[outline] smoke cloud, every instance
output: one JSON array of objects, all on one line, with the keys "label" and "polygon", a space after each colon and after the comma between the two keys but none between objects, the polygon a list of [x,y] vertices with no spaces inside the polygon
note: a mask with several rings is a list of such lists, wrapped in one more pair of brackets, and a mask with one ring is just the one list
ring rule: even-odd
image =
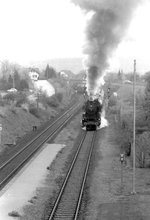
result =
[{"label": "smoke cloud", "polygon": [[[87,13],[91,12],[91,19],[87,21],[86,37],[86,41],[83,53],[87,56],[86,57],[84,64],[87,70],[87,82],[88,92],[93,90],[92,94],[95,93],[97,89],[97,84],[98,80],[103,73],[109,65],[108,62],[108,58],[110,58],[114,49],[116,49],[125,34],[130,22],[134,11],[139,4],[143,0],[72,0],[75,4],[79,6]],[[92,66],[97,66],[94,68],[90,66]]]}]

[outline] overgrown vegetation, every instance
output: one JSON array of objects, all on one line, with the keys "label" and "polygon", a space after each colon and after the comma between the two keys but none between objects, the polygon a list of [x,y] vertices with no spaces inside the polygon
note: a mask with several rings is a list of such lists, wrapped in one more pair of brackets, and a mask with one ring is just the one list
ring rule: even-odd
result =
[{"label": "overgrown vegetation", "polygon": [[38,118],[40,117],[39,112],[37,108],[38,107],[33,106],[35,105],[30,105],[29,108],[29,112],[33,115]]},{"label": "overgrown vegetation", "polygon": [[27,97],[25,93],[19,92],[15,92],[17,93],[9,93],[5,95],[4,94],[3,100],[7,102],[9,104],[13,102],[15,102],[16,107],[21,107],[22,104],[26,102],[27,102]]},{"label": "overgrown vegetation", "polygon": [[[123,152],[128,156],[130,156],[132,163],[132,152],[131,147],[132,149],[133,135],[133,85],[120,84],[120,88],[117,92],[117,99],[111,92],[111,97],[109,98],[108,107],[108,114],[110,114],[114,117],[117,127],[116,136],[117,136],[116,140],[120,145],[122,153]],[[146,80],[146,86],[141,85],[137,84],[136,87],[137,94],[136,101],[136,167],[150,167],[150,145],[149,147],[150,139],[150,134],[149,130],[150,126],[150,75],[147,75]]]},{"label": "overgrown vegetation", "polygon": [[[38,125],[46,121],[55,117],[57,113],[64,109],[66,105],[68,105],[73,93],[73,90],[71,85],[72,81],[68,81],[72,76],[70,70],[70,78],[66,73],[67,79],[61,73],[57,73],[53,67],[49,67],[44,70],[40,70],[37,68],[25,68],[21,66],[4,61],[1,65],[0,72],[0,114],[1,122],[3,126],[2,139],[1,149],[5,149],[5,145],[8,143],[11,143],[19,137],[20,138],[32,128],[34,124]],[[33,83],[29,75],[35,75],[39,75],[39,80],[47,80],[54,87],[55,91],[55,95],[48,97],[42,89],[36,89],[36,83]]]}]

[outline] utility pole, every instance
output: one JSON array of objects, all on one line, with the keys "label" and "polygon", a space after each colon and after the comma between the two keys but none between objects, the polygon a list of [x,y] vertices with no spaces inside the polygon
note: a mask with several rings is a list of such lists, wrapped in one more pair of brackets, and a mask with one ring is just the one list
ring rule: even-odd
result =
[{"label": "utility pole", "polygon": [[136,157],[135,153],[136,155],[135,148],[135,124],[136,126],[135,122],[136,124],[135,118],[136,120],[136,87],[135,89],[136,81],[136,60],[134,60],[134,73],[133,88],[133,96],[134,100],[133,107],[133,172],[132,187],[132,194],[136,194],[135,187],[135,169]]},{"label": "utility pole", "polygon": [[6,64],[0,60],[0,63],[4,65],[3,78],[3,80],[5,76]]},{"label": "utility pole", "polygon": [[0,145],[1,147],[2,139],[1,141],[2,137],[1,139],[2,135],[2,124],[0,124]]},{"label": "utility pole", "polygon": [[15,88],[15,84],[14,73],[14,69],[12,72],[13,84],[13,88]]},{"label": "utility pole", "polygon": [[37,111],[39,111],[39,91],[37,89]]}]

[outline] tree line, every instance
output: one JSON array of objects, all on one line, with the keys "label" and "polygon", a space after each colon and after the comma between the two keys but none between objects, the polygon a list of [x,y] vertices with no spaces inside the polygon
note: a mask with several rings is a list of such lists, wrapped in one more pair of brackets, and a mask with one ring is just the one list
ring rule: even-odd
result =
[{"label": "tree line", "polygon": [[4,90],[4,91],[8,90],[12,88],[16,88],[19,91],[28,90],[30,86],[31,81],[28,74],[30,71],[34,71],[39,73],[40,76],[38,77],[41,78],[48,79],[57,78],[57,74],[56,70],[52,67],[48,66],[50,65],[48,63],[46,67],[43,71],[41,71],[37,68],[25,68],[21,66],[16,64],[12,64],[7,61],[6,61],[1,64],[0,75],[0,90]]},{"label": "tree line", "polygon": [[2,77],[0,81],[0,89],[3,90],[8,90],[12,88],[16,88],[18,91],[22,91],[26,89],[29,89],[28,81],[25,79],[21,79],[21,78],[17,70],[15,70],[13,74],[9,74],[8,77]]}]

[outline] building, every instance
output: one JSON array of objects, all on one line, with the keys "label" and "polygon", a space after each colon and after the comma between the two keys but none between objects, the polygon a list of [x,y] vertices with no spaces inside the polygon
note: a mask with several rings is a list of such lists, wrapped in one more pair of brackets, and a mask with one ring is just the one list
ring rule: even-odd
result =
[{"label": "building", "polygon": [[30,71],[29,74],[29,78],[30,76],[31,80],[36,81],[39,79],[39,73],[38,73],[35,71]]}]

